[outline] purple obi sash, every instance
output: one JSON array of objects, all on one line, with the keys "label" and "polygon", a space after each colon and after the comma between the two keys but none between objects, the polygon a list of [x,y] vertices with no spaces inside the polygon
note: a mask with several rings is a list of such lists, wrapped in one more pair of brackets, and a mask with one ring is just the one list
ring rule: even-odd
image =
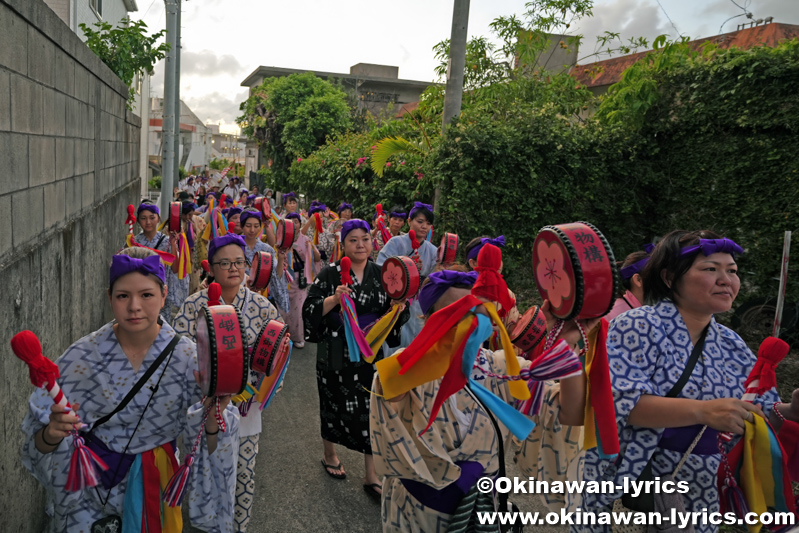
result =
[{"label": "purple obi sash", "polygon": [[463,498],[471,489],[484,472],[483,464],[473,461],[456,461],[455,464],[461,467],[461,474],[459,479],[442,489],[436,489],[426,484],[414,480],[400,479],[403,485],[414,498],[424,505],[444,514],[453,514]]},{"label": "purple obi sash", "polygon": [[[105,443],[91,433],[81,434],[87,446],[94,452],[108,465],[108,469],[100,472],[100,478],[104,487],[109,490],[120,483],[127,475],[135,459],[137,454],[125,454],[113,451],[106,446]],[[172,441],[173,448],[176,449],[176,441]]]},{"label": "purple obi sash", "polygon": [[[703,426],[701,425],[690,426],[677,428],[666,428],[657,446],[662,449],[685,453]],[[708,427],[692,452],[692,455],[712,455],[719,453],[718,444],[718,431]]]}]

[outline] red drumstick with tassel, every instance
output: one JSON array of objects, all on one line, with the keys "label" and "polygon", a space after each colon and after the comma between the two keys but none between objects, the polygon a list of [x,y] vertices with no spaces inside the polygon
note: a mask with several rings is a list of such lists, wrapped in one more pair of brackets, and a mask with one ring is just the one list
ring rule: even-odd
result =
[{"label": "red drumstick with tassel", "polygon": [[135,209],[134,205],[130,204],[127,207],[127,211],[128,215],[125,222],[129,227],[129,234],[133,235],[134,231],[134,225],[136,222]]},{"label": "red drumstick with tassel", "polygon": [[[41,343],[35,334],[27,329],[16,334],[11,340],[12,350],[16,356],[28,365],[31,382],[34,386],[44,388],[56,404],[68,409],[70,415],[77,416],[61,390],[56,380],[60,375],[58,366],[43,355]],[[77,431],[73,429],[73,444],[75,448],[71,459],[66,488],[70,491],[77,491],[87,487],[95,487],[100,480],[97,468],[107,471],[108,465],[86,446],[84,440]]]}]

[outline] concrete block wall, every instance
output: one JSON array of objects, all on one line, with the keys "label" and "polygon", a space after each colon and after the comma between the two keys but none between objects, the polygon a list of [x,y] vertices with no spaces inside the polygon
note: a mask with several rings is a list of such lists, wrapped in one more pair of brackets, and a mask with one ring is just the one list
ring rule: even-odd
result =
[{"label": "concrete block wall", "polygon": [[0,283],[0,396],[2,428],[0,439],[0,501],[4,502],[3,531],[42,531],[46,523],[44,491],[20,464],[22,435],[19,429],[32,388],[24,364],[14,357],[8,344],[12,335],[25,328],[38,333],[46,355],[54,360],[73,342],[101,326],[110,316],[105,289],[110,258],[124,243],[126,206],[139,199],[138,157],[141,120],[126,109],[127,88],[42,0],[0,0]]}]

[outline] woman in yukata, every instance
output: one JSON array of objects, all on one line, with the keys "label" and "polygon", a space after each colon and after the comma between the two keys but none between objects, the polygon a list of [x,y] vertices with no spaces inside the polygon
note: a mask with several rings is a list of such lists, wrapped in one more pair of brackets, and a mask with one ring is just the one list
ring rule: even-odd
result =
[{"label": "woman in yukata", "polygon": [[[746,420],[753,421],[755,416],[765,416],[778,432],[782,424],[782,418],[799,421],[799,393],[794,391],[792,404],[775,405],[779,400],[776,390],[772,388],[756,399],[754,404],[743,401],[744,383],[757,358],[736,333],[716,321],[715,315],[730,310],[741,286],[735,257],[744,251],[737,244],[710,231],[688,231],[676,230],[664,237],[655,248],[643,272],[643,284],[646,300],[653,304],[625,312],[613,321],[608,332],[607,348],[621,451],[615,460],[602,458],[595,447],[585,453],[584,480],[613,481],[617,487],[639,478],[648,464],[654,477],[670,475],[700,431],[706,429],[675,479],[687,482],[691,490],[682,496],[686,511],[720,511],[717,481],[720,460],[719,432],[743,434]],[[583,494],[582,508],[593,512],[608,511],[621,492],[610,494]],[[666,397],[685,370],[693,348],[701,345],[701,353],[686,383],[675,397]],[[697,532],[717,532],[718,526],[699,522],[695,526]],[[573,526],[574,530],[610,531],[610,526]]]},{"label": "woman in yukata", "polygon": [[[345,329],[340,317],[341,296],[346,293],[353,299],[360,326],[364,327],[380,318],[395,304],[405,304],[391,301],[381,283],[381,268],[369,260],[372,249],[369,224],[362,220],[354,219],[344,223],[341,230],[344,255],[350,259],[353,284],[349,286],[342,284],[341,260],[323,268],[309,289],[303,312],[307,340],[317,343],[317,379],[324,453],[322,464],[329,476],[339,479],[346,478],[346,473],[336,453],[335,443],[364,454],[365,466],[364,488],[370,495],[379,497],[382,489],[375,470],[369,433],[369,392],[375,367],[358,354],[356,363],[350,361],[349,347],[345,337]],[[402,311],[387,340],[388,344],[396,346],[399,340],[399,330],[410,316],[407,308]],[[374,359],[379,360],[382,355],[382,347]]]},{"label": "woman in yukata", "polygon": [[[231,305],[239,309],[247,336],[247,345],[252,347],[261,329],[269,320],[279,320],[277,309],[263,296],[252,291],[243,284],[247,262],[245,253],[246,245],[243,238],[233,233],[212,239],[209,244],[208,259],[215,282],[221,286],[221,304]],[[259,448],[259,438],[262,431],[261,404],[252,397],[239,406],[241,417],[234,520],[237,532],[245,532],[250,519],[255,487],[254,470]],[[175,330],[192,339],[196,338],[198,315],[203,305],[207,305],[209,300],[208,289],[204,289],[188,298],[175,319]],[[261,375],[250,371],[250,384],[257,390]]]},{"label": "woman in yukata", "polygon": [[315,266],[321,262],[321,256],[319,251],[309,238],[300,231],[300,226],[302,218],[299,213],[293,212],[286,215],[286,221],[294,223],[296,239],[287,257],[288,270],[292,280],[288,284],[288,292],[290,304],[290,310],[286,317],[290,332],[295,343],[294,347],[300,349],[304,348],[306,334],[303,319],[303,308],[308,292],[309,284],[313,283],[314,279]]},{"label": "woman in yukata", "polygon": [[[476,484],[479,478],[496,476],[499,470],[499,437],[508,451],[512,435],[505,424],[499,424],[501,435],[497,435],[487,412],[464,387],[444,401],[431,424],[434,401],[443,389],[443,378],[432,380],[396,397],[384,398],[381,375],[375,375],[371,400],[370,419],[372,446],[377,473],[383,477],[382,521],[384,533],[459,531],[474,509],[493,511],[493,505],[486,509],[475,505]],[[523,475],[550,482],[565,473],[567,464],[578,454],[578,440],[585,402],[585,377],[577,365],[576,372],[557,383],[544,381],[542,408],[533,419],[537,425],[512,455]],[[468,296],[477,278],[477,273],[445,270],[431,273],[417,297],[426,317]],[[478,348],[471,378],[510,406],[515,404],[506,380],[497,378],[508,373],[504,352]],[[565,350],[574,351],[581,336],[572,320],[563,329],[558,338],[566,341]],[[420,358],[450,357],[449,353],[435,351],[438,344]],[[546,301],[542,307],[551,327],[555,319],[548,313],[549,305]],[[530,368],[531,362],[514,355],[522,369]],[[483,305],[472,311],[479,315],[487,315]],[[582,323],[587,330],[597,324],[595,320]],[[402,348],[391,357],[398,357],[404,352]]]},{"label": "woman in yukata", "polygon": [[[433,207],[416,201],[409,214],[409,226],[415,233],[419,247],[415,250],[409,234],[400,235],[390,239],[379,253],[376,261],[378,266],[382,266],[386,259],[393,256],[407,256],[415,261],[423,279],[432,273],[436,266],[437,254],[437,247],[427,240],[427,236],[434,223]],[[414,300],[411,305],[411,317],[407,324],[402,328],[400,347],[407,347],[419,333],[423,325],[422,315],[418,300]]]},{"label": "woman in yukata", "polygon": [[256,252],[266,252],[271,255],[273,263],[273,274],[269,286],[269,295],[276,303],[278,308],[284,315],[288,314],[290,309],[288,287],[285,276],[277,274],[283,272],[286,256],[286,252],[277,252],[268,244],[259,239],[265,226],[268,232],[271,232],[271,224],[262,224],[262,213],[252,208],[246,208],[240,216],[245,242],[245,253],[248,265],[246,271],[247,276],[251,276],[250,268]]},{"label": "woman in yukata", "polygon": [[[137,210],[137,221],[143,231],[134,237],[134,241],[138,244],[156,250],[168,252],[178,257],[178,235],[175,231],[167,235],[163,234],[157,229],[161,222],[159,207],[145,200],[139,206]],[[173,308],[179,308],[188,293],[189,279],[180,280],[178,276],[179,268],[179,261],[174,261],[171,266],[166,266],[166,283],[171,289],[168,293],[165,305],[161,311],[161,316],[166,322],[171,324]]]},{"label": "woman in yukata", "polygon": [[[123,522],[136,532],[151,527],[151,520],[168,533],[182,531],[181,507],[149,506],[144,501],[161,501],[162,493],[158,480],[177,470],[175,440],[182,435],[184,445],[195,442],[203,417],[202,393],[198,384],[198,365],[195,344],[187,338],[178,338],[170,325],[158,317],[167,295],[163,263],[154,252],[140,248],[128,248],[112,258],[108,296],[115,320],[74,343],[54,364],[58,366],[60,387],[77,415],[54,403],[44,388],[36,389],[29,401],[29,412],[21,427],[26,436],[22,454],[23,464],[46,489],[49,502],[54,506],[50,531],[88,532],[97,521],[121,532]],[[239,416],[226,396],[220,400],[226,428],[222,433],[215,417],[208,416],[189,480],[188,507],[193,525],[207,531],[234,532],[233,513]],[[89,447],[105,460],[110,468],[101,474],[101,485],[72,492],[66,489],[73,448],[73,429],[78,429]],[[163,358],[141,388],[120,411],[107,419],[162,354]]]}]

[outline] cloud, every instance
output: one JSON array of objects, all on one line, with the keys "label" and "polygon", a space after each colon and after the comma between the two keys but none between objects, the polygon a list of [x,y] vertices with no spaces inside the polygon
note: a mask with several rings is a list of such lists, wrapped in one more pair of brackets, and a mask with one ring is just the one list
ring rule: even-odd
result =
[{"label": "cloud", "polygon": [[[604,35],[605,31],[619,33],[622,40],[626,43],[630,38],[645,37],[650,44],[653,39],[662,34],[668,34],[673,38],[677,37],[677,33],[665,17],[656,2],[645,0],[614,0],[595,5],[593,10],[594,16],[581,20],[577,26],[577,32],[583,35],[583,44],[579,54],[580,59],[587,56],[595,49],[597,36]],[[681,32],[685,31],[679,24],[677,27]]]},{"label": "cloud", "polygon": [[217,91],[202,95],[198,95],[184,96],[183,100],[199,118],[205,122],[217,123],[221,121],[228,124],[234,123],[236,117],[240,115],[239,104],[248,98],[248,90],[245,89],[233,95],[224,94]]},{"label": "cloud", "polygon": [[744,11],[729,0],[715,0],[704,7],[699,13],[700,17],[706,19],[707,23],[701,26],[702,33],[697,33],[696,37],[715,35],[719,33],[719,27],[724,24],[722,33],[734,32],[738,25],[771,16],[775,18],[773,22],[793,24],[799,23],[799,2],[782,0],[754,0],[746,2],[742,0],[738,0],[736,3],[747,8],[753,15],[753,20],[748,19],[744,16],[739,16],[730,20],[726,20],[736,15],[743,15]]},{"label": "cloud", "polygon": [[203,50],[199,52],[193,52],[183,48],[181,58],[181,76],[213,77],[225,75],[236,77],[244,74],[246,70],[232,54],[217,55],[209,50]]}]

